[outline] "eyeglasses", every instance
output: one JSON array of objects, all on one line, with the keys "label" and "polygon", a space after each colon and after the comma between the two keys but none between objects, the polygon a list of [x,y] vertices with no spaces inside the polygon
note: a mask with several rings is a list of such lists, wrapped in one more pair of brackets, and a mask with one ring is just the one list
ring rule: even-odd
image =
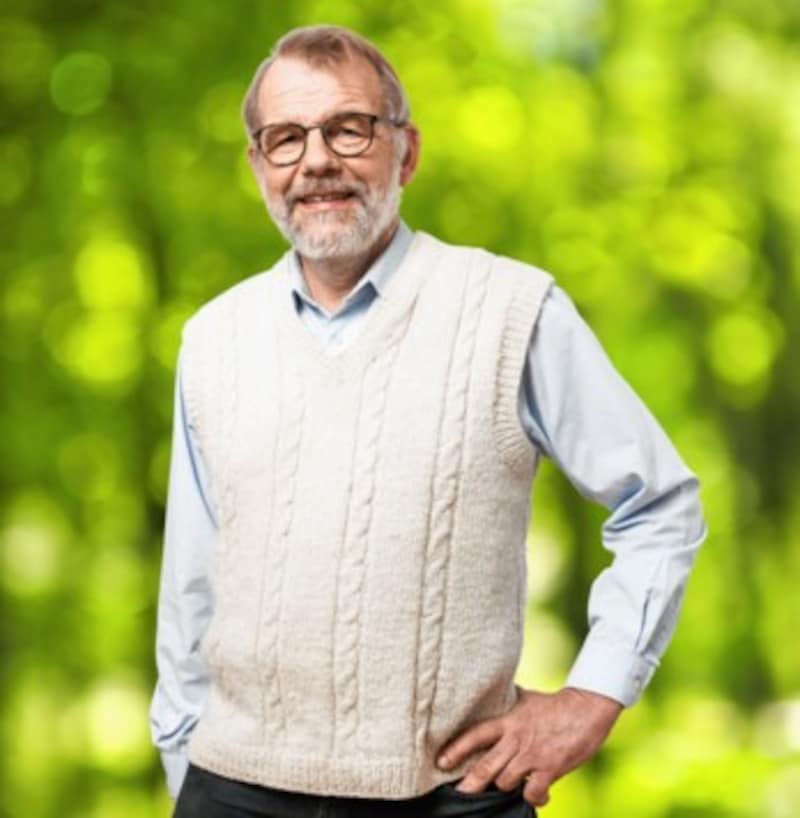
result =
[{"label": "eyeglasses", "polygon": [[251,136],[263,156],[274,166],[287,166],[299,162],[306,150],[308,132],[318,128],[328,148],[340,157],[353,157],[365,153],[373,143],[375,123],[382,122],[397,127],[404,127],[406,123],[378,115],[355,112],[341,112],[318,124],[308,127],[291,122],[268,125],[253,132]]}]

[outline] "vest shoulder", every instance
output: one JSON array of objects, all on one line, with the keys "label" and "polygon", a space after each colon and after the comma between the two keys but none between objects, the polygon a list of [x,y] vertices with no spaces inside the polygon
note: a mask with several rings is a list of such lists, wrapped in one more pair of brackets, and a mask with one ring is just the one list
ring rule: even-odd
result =
[{"label": "vest shoulder", "polygon": [[251,275],[237,282],[208,300],[195,310],[183,324],[184,339],[196,333],[203,333],[223,319],[225,315],[239,313],[243,309],[263,304],[263,299],[271,297],[283,268],[284,256],[270,268]]},{"label": "vest shoulder", "polygon": [[429,234],[419,231],[427,243],[445,259],[449,258],[453,263],[453,268],[465,275],[475,275],[488,264],[491,268],[493,275],[521,279],[520,283],[535,283],[545,288],[555,279],[551,273],[535,265],[473,245],[449,243]]}]

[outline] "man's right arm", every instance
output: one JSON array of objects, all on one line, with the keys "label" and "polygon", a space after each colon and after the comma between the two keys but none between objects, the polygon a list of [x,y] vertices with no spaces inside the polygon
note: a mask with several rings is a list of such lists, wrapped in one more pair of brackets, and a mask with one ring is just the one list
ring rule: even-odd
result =
[{"label": "man's right arm", "polygon": [[180,354],[175,381],[173,430],[157,619],[156,646],[157,681],[150,708],[150,724],[153,743],[160,752],[170,795],[176,799],[187,769],[186,743],[200,716],[208,693],[209,681],[208,670],[198,649],[211,615],[212,601],[207,575],[208,562],[217,532],[215,516],[201,456],[186,416],[180,380]]}]

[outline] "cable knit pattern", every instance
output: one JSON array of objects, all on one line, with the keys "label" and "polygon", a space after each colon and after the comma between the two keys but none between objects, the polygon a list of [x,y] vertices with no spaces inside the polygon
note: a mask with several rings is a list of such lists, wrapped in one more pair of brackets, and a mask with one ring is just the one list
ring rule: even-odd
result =
[{"label": "cable knit pattern", "polygon": [[284,590],[286,555],[291,546],[290,535],[295,503],[297,469],[304,416],[305,400],[300,379],[290,359],[283,373],[281,393],[287,396],[280,404],[281,416],[275,470],[273,513],[275,520],[274,548],[269,552],[269,558],[264,560],[264,593],[259,602],[259,618],[255,623],[259,665],[265,668],[261,709],[263,715],[264,741],[268,740],[267,728],[275,725],[275,735],[282,735],[287,726],[282,706],[282,695],[277,664],[274,659],[276,655],[280,622],[280,603]]},{"label": "cable knit pattern", "polygon": [[215,608],[202,647],[212,678],[209,700],[189,742],[188,758],[197,765],[241,781],[323,795],[409,799],[464,774],[474,758],[445,773],[435,766],[436,753],[449,739],[474,722],[503,713],[515,702],[514,676],[521,652],[530,492],[538,456],[517,420],[518,388],[526,347],[551,280],[546,272],[473,248],[455,247],[419,232],[405,258],[365,317],[359,337],[336,355],[325,355],[294,310],[285,257],[270,270],[243,280],[200,308],[184,325],[182,360],[185,398],[220,514],[219,544],[210,569]]},{"label": "cable knit pattern", "polygon": [[340,561],[337,615],[335,619],[334,647],[336,652],[334,665],[338,725],[334,734],[337,746],[332,747],[333,752],[341,752],[355,739],[358,726],[358,675],[362,593],[368,550],[368,538],[374,494],[375,474],[387,395],[387,389],[406,322],[397,321],[392,330],[388,344],[382,352],[371,359],[363,384],[360,401],[363,412],[358,421],[359,432],[353,479],[353,484],[356,488],[348,520],[346,542],[353,545]]},{"label": "cable knit pattern", "polygon": [[416,669],[417,687],[416,717],[417,745],[423,746],[429,726],[428,721],[439,669],[442,631],[446,601],[446,584],[455,506],[458,499],[466,415],[468,405],[467,396],[475,338],[488,282],[488,269],[477,263],[478,257],[464,258],[464,265],[474,264],[476,274],[466,279],[457,333],[454,337],[445,407],[438,442],[427,551],[425,555],[424,593],[421,616],[419,621],[420,645]]}]

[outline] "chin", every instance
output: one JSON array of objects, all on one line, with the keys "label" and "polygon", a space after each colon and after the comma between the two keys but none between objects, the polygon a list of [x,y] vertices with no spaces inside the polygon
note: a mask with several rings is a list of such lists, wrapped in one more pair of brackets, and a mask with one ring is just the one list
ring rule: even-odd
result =
[{"label": "chin", "polygon": [[293,246],[302,256],[315,260],[355,257],[369,251],[377,238],[374,234],[375,230],[364,220],[354,220],[350,218],[342,218],[342,214],[324,213],[309,219],[304,219],[305,225],[293,225],[289,238]]},{"label": "chin", "polygon": [[348,233],[343,235],[317,236],[313,238],[302,235],[295,235],[292,243],[295,248],[302,256],[315,260],[339,258],[350,258],[368,252],[373,242],[371,236],[364,236]]}]

